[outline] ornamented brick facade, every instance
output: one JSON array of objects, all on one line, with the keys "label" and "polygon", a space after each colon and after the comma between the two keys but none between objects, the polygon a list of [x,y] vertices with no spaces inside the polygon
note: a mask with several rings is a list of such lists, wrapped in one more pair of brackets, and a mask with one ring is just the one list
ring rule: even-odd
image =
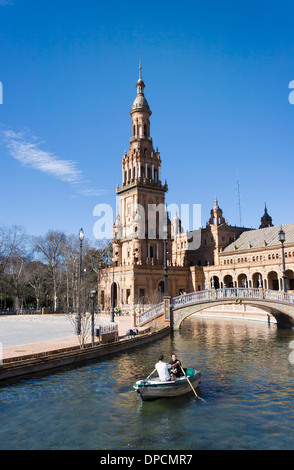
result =
[{"label": "ornamented brick facade", "polygon": [[[132,131],[128,153],[124,153],[122,161],[122,185],[116,189],[119,200],[119,211],[113,226],[113,266],[107,268],[99,282],[99,303],[104,308],[111,307],[111,297],[113,292],[115,307],[130,309],[133,304],[149,304],[158,303],[162,298],[164,286],[164,244],[163,239],[167,237],[168,290],[171,297],[177,296],[184,292],[200,291],[206,288],[228,286],[253,287],[261,285],[270,289],[281,289],[282,269],[281,246],[278,240],[278,227],[273,227],[266,206],[259,230],[254,230],[242,227],[230,226],[225,219],[216,198],[208,222],[199,234],[200,246],[196,249],[190,249],[189,239],[192,233],[184,232],[177,214],[170,220],[165,208],[165,195],[168,190],[167,182],[163,183],[161,171],[161,158],[158,149],[154,149],[150,131],[150,117],[152,113],[144,93],[145,85],[143,80],[140,65],[136,97],[130,112]],[[286,270],[288,289],[294,290],[294,224],[285,225],[286,238]]]}]

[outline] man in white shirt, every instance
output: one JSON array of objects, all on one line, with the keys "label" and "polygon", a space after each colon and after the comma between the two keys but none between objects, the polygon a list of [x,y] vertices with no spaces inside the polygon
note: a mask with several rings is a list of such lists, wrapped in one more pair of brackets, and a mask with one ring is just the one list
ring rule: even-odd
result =
[{"label": "man in white shirt", "polygon": [[171,379],[170,372],[169,374],[169,369],[171,369],[171,364],[170,364],[163,362],[163,355],[161,354],[160,353],[158,357],[158,361],[155,366],[155,367],[158,373],[160,381],[170,381]]}]

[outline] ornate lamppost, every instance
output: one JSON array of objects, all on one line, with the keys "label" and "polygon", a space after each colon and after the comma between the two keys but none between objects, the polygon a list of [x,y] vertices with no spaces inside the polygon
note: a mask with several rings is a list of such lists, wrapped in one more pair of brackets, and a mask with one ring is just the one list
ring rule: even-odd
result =
[{"label": "ornate lamppost", "polygon": [[112,258],[112,264],[113,268],[112,277],[112,281],[111,298],[111,322],[114,322],[114,289],[114,264],[115,260],[116,259]]},{"label": "ornate lamppost", "polygon": [[284,247],[285,237],[285,233],[281,228],[279,232],[279,241],[281,242],[282,250],[282,257],[283,269],[282,273],[283,285],[283,291],[286,292],[287,292],[287,280],[285,270],[285,258]]},{"label": "ornate lamppost", "polygon": [[78,336],[81,332],[81,325],[80,304],[80,295],[81,279],[81,275],[82,255],[82,246],[84,238],[84,233],[83,229],[80,229],[79,236],[80,245],[79,260],[78,284],[78,294],[77,311],[75,319],[76,325],[76,333]]},{"label": "ornate lamppost", "polygon": [[167,258],[167,246],[168,238],[167,240],[168,235],[167,231],[167,227],[166,225],[166,229],[164,232],[164,237],[163,241],[164,247],[164,297],[168,297],[169,296],[168,289],[168,277]]},{"label": "ornate lamppost", "polygon": [[92,347],[94,347],[94,314],[95,304],[95,300],[97,293],[97,291],[96,290],[92,290],[91,293],[92,304],[91,321],[91,331],[92,343]]}]

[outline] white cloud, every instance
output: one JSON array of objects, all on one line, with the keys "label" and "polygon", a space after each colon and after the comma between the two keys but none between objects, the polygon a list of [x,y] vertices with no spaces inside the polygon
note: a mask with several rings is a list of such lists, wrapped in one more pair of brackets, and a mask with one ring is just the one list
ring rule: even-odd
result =
[{"label": "white cloud", "polygon": [[103,194],[107,191],[101,190],[96,190],[88,187],[89,182],[84,179],[82,171],[78,169],[76,161],[61,159],[50,152],[42,150],[40,147],[40,143],[36,137],[27,135],[29,133],[17,133],[11,130],[3,130],[4,142],[11,156],[22,164],[35,170],[38,170],[74,186],[75,190],[80,194],[86,196],[98,196]]}]

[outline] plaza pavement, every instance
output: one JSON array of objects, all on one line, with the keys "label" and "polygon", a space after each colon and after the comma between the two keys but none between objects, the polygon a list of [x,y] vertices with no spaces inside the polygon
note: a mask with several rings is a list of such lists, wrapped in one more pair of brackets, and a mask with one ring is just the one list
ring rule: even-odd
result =
[{"label": "plaza pavement", "polygon": [[[0,316],[0,347],[2,347],[2,359],[14,359],[25,356],[40,353],[45,353],[75,346],[79,346],[78,338],[74,333],[74,327],[67,315],[28,315],[6,316]],[[118,330],[119,338],[125,337],[128,330],[132,328],[132,315],[127,315],[123,316],[116,316],[115,321],[118,325]],[[110,315],[99,314],[95,319],[95,328],[110,324]],[[91,336],[87,339],[91,342]]]}]

